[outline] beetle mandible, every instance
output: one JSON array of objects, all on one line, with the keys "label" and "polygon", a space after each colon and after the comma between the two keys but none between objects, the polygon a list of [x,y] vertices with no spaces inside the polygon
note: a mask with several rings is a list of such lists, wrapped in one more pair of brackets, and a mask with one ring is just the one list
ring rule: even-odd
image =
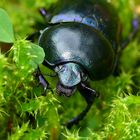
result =
[{"label": "beetle mandible", "polygon": [[[137,29],[137,24],[134,25],[134,32],[126,39],[125,43],[121,43],[121,26],[119,18],[117,12],[111,4],[104,0],[72,0],[64,1],[60,0],[56,5],[56,7],[50,14],[43,8],[40,9],[40,13],[44,18],[47,23],[46,28],[42,30],[39,39],[39,46],[43,48],[45,53],[44,65],[55,71],[58,75],[59,81],[56,87],[58,95],[70,96],[74,93],[76,88],[85,99],[87,103],[87,107],[76,117],[72,119],[66,124],[68,128],[79,122],[84,117],[91,107],[95,98],[99,95],[95,90],[91,88],[88,82],[88,78],[92,80],[100,80],[105,78],[112,74],[117,70],[117,66],[119,57],[121,51],[130,41],[136,33]],[[49,86],[49,84],[38,69],[40,83],[44,86],[45,91]]]}]

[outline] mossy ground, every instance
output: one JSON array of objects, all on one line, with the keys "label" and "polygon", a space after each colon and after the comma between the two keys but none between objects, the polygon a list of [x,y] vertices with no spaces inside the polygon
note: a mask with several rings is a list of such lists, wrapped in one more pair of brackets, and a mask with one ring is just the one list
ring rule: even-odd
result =
[{"label": "mossy ground", "polygon": [[[42,60],[44,53],[37,47],[33,44],[25,40],[26,36],[36,30],[31,26],[35,26],[36,21],[44,22],[42,18],[39,14],[37,10],[40,7],[49,7],[57,0],[39,0],[37,1],[33,0],[27,1],[29,0],[1,0],[0,6],[6,10],[13,24],[16,40],[8,53],[0,53],[0,139],[3,140],[7,139],[10,140],[42,140],[46,139],[55,140],[81,140],[79,139],[88,140],[140,140],[140,32],[137,36],[123,51],[120,60],[120,66],[121,72],[119,76],[111,76],[101,81],[91,82],[92,87],[99,91],[101,95],[95,102],[88,114],[81,122],[70,130],[66,129],[63,124],[70,119],[78,114],[85,107],[86,103],[77,91],[71,98],[59,97],[47,90],[47,96],[42,96],[41,94],[43,90],[41,86],[37,87],[38,81],[34,74],[35,70]],[[134,13],[135,4],[133,0],[117,0],[119,1],[112,0],[111,2],[115,5],[118,10],[123,26],[124,24],[123,33],[124,38],[128,35],[131,30],[131,24],[132,18],[135,14]],[[55,94],[55,87],[57,82],[57,78],[53,78],[46,76],[46,78],[49,82]],[[41,65],[42,73],[52,73],[50,70]]]}]

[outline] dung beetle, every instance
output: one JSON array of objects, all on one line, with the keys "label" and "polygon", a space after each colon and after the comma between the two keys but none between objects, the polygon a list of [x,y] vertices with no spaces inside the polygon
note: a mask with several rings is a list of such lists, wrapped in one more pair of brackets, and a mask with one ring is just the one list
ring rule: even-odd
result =
[{"label": "dung beetle", "polygon": [[[48,13],[44,8],[40,8],[40,12],[43,17],[47,23],[45,29],[41,30],[38,43],[39,43],[39,46],[43,48],[45,53],[45,56],[43,64],[47,67],[53,70],[57,73],[59,81],[56,87],[57,95],[63,95],[69,97],[75,92],[76,88],[85,99],[87,103],[87,107],[76,117],[70,120],[66,125],[69,129],[75,124],[82,120],[92,106],[94,99],[98,96],[98,92],[91,88],[88,79],[93,80],[101,80],[105,78],[114,73],[117,69],[118,61],[121,50],[127,45],[136,33],[138,26],[135,22],[134,28],[134,32],[126,39],[125,43],[122,43],[121,34],[121,26],[117,11],[115,9],[111,4],[104,0],[70,0],[66,1],[60,0],[56,5],[56,7]],[[49,85],[49,84],[38,69],[39,81],[44,87],[45,92]]]}]

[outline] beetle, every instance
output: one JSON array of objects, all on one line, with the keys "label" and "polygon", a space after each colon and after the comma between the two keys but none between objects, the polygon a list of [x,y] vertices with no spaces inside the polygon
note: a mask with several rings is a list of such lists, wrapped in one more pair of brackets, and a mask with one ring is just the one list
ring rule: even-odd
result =
[{"label": "beetle", "polygon": [[[53,70],[57,73],[59,81],[56,87],[57,95],[63,95],[68,97],[72,95],[76,89],[79,90],[80,94],[86,99],[87,105],[85,109],[77,116],[66,123],[67,128],[71,128],[75,124],[82,120],[87,113],[91,107],[95,98],[98,97],[98,92],[91,88],[88,79],[93,80],[100,80],[104,79],[117,71],[119,57],[122,50],[130,41],[136,33],[138,28],[137,21],[134,21],[134,30],[132,33],[124,43],[121,42],[121,26],[117,11],[114,8],[111,4],[106,1],[102,0],[71,0],[65,1],[61,0],[56,4],[56,8],[49,14],[45,8],[40,8],[40,12],[43,17],[47,23],[45,29],[41,30],[40,33],[38,42],[39,46],[43,48],[45,53],[45,56],[43,64],[47,67]],[[49,86],[48,82],[41,73],[41,72],[38,68],[38,74],[40,83],[44,86],[44,92]]]}]

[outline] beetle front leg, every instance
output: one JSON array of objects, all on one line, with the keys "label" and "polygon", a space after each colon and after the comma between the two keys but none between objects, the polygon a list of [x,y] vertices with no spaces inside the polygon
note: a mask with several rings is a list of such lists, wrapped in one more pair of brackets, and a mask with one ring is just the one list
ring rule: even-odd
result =
[{"label": "beetle front leg", "polygon": [[46,95],[46,90],[49,89],[50,89],[53,94],[53,91],[50,87],[48,82],[42,74],[39,68],[39,66],[37,70],[36,71],[36,75],[35,73],[36,77],[38,77],[39,82],[38,86],[41,85],[43,86],[43,91],[42,95]]},{"label": "beetle front leg", "polygon": [[99,94],[94,90],[87,86],[83,83],[80,83],[79,87],[78,88],[78,89],[80,93],[85,99],[87,103],[87,105],[85,109],[77,116],[66,123],[66,126],[69,130],[74,124],[78,124],[79,122],[80,121],[85,117],[87,113],[90,109],[92,105],[95,98],[99,96]]}]

